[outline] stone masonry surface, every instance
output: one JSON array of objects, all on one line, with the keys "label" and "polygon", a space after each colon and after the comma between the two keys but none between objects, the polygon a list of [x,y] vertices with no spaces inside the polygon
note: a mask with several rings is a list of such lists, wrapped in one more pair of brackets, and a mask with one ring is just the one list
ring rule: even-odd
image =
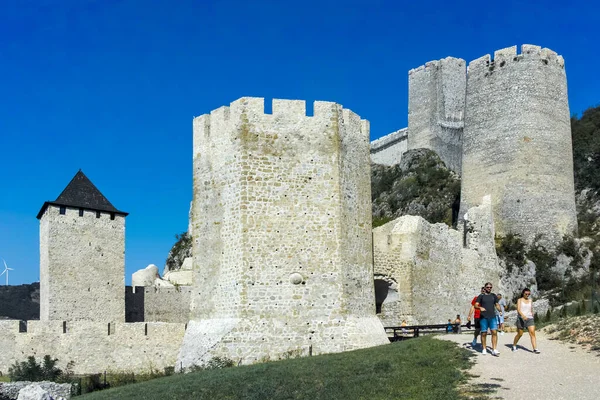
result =
[{"label": "stone masonry surface", "polygon": [[84,210],[82,217],[78,208],[66,207],[65,215],[61,215],[58,206],[49,205],[40,220],[40,319],[45,321],[52,320],[67,321],[80,320],[125,322],[124,263],[124,254],[125,216],[117,214],[113,220],[110,213]]},{"label": "stone masonry surface", "polygon": [[126,322],[172,322],[187,323],[189,320],[189,307],[191,300],[192,287],[134,287],[126,286]]},{"label": "stone masonry surface", "polygon": [[305,101],[273,100],[273,114],[265,114],[263,98],[241,98],[230,105],[194,119],[194,189],[193,212],[195,291],[192,296],[192,321],[188,327],[178,362],[182,367],[202,363],[215,356],[223,356],[246,363],[298,354],[337,352],[387,343],[387,339],[375,312],[372,267],[368,123],[355,114],[334,103],[315,101],[313,118],[305,115]]}]

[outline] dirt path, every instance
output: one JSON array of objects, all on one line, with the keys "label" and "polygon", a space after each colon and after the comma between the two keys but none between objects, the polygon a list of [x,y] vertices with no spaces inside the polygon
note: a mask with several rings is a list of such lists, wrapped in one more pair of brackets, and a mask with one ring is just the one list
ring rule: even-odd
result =
[{"label": "dirt path", "polygon": [[[475,364],[469,372],[475,376],[469,382],[472,394],[476,398],[478,394],[485,394],[495,399],[567,399],[571,400],[600,399],[600,353],[587,351],[578,346],[549,339],[542,333],[538,332],[536,336],[541,354],[533,354],[529,335],[525,333],[519,342],[519,349],[513,353],[511,347],[515,332],[499,335],[498,348],[501,356],[482,355],[480,340],[475,349],[471,349],[472,334],[452,335],[440,335],[438,338],[455,342],[476,353]],[[491,335],[488,335],[488,350],[491,346]]]}]

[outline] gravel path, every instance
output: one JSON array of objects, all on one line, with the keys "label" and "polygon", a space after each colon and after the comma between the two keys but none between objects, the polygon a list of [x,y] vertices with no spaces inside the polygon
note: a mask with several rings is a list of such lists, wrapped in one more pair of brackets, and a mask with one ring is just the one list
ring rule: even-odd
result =
[{"label": "gravel path", "polygon": [[515,333],[508,333],[498,336],[498,348],[500,355],[496,357],[489,354],[491,343],[491,335],[488,335],[488,355],[482,355],[480,340],[475,348],[471,350],[472,333],[457,335],[438,335],[439,339],[453,341],[476,353],[475,364],[469,373],[475,376],[466,384],[474,398],[484,394],[496,399],[550,399],[554,400],[565,399],[573,400],[600,399],[600,353],[589,352],[575,345],[549,339],[543,333],[537,332],[537,344],[542,354],[534,354],[531,350],[530,336],[526,334],[520,339],[518,351],[512,353],[511,348]]}]

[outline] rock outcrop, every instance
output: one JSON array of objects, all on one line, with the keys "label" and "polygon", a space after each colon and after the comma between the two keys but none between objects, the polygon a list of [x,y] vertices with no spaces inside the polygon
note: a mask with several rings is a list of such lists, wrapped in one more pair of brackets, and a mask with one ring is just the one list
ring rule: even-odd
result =
[{"label": "rock outcrop", "polygon": [[173,286],[171,283],[165,280],[161,279],[157,266],[153,264],[149,264],[146,268],[137,271],[132,274],[132,286],[142,286],[147,287],[151,286],[158,287]]}]

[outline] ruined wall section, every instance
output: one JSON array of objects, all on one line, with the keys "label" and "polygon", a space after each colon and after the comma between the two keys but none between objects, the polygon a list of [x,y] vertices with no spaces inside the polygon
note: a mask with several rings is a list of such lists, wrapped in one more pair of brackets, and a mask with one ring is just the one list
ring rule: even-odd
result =
[{"label": "ruined wall section", "polygon": [[370,143],[371,149],[370,148],[371,162],[373,163],[390,166],[397,164],[401,161],[403,155],[408,149],[408,128],[404,128],[373,141]]},{"label": "ruined wall section", "polygon": [[461,168],[462,147],[461,143],[464,124],[466,81],[466,65],[465,60],[449,57],[441,60],[428,62],[423,66],[409,71],[409,123],[408,150],[423,148],[431,149],[438,154],[447,167],[460,174]]},{"label": "ruined wall section", "polygon": [[151,322],[147,323],[111,323],[87,321],[27,321],[27,332],[20,332],[20,321],[0,321],[0,372],[5,375],[12,364],[26,360],[30,356],[34,356],[39,362],[46,354],[58,359],[58,367],[64,370],[68,362],[73,361],[73,373],[78,374],[94,374],[106,371],[145,373],[157,370],[161,371],[166,367],[174,367],[185,330],[185,324]]},{"label": "ruined wall section", "polygon": [[399,285],[399,300],[407,305],[398,316],[383,315],[384,320],[394,322],[394,326],[400,326],[397,322],[406,319],[416,324],[441,324],[459,314],[464,318],[468,312],[472,298],[478,294],[483,283],[490,281],[498,288],[500,268],[495,252],[493,223],[490,203],[485,201],[482,205],[470,209],[467,232],[455,230],[444,224],[431,224],[418,216],[404,216],[399,218],[373,230],[375,255],[375,274],[385,274],[397,280]]},{"label": "ruined wall section", "polygon": [[487,55],[471,62],[468,69],[467,101],[463,142],[463,161],[461,203],[461,215],[482,197],[490,193],[494,214],[497,234],[504,235],[510,232],[519,234],[529,242],[538,234],[546,235],[551,241],[561,240],[562,235],[576,233],[577,226],[574,191],[573,161],[566,77],[563,58],[551,50],[529,45],[523,45],[521,54],[517,54],[516,46],[496,51],[493,60]]},{"label": "ruined wall section", "polygon": [[[372,279],[365,280],[372,270],[370,227],[368,140],[368,125],[335,103],[314,102],[314,116],[306,117],[304,101],[273,100],[272,114],[264,114],[264,98],[242,98],[223,108],[194,120],[194,264],[196,285],[192,303],[192,319],[179,357],[183,366],[201,363],[215,356],[226,356],[248,364],[265,358],[278,358],[291,351],[299,354],[335,352],[385,343],[385,334],[374,313]],[[352,248],[344,247],[343,241],[351,239]]]},{"label": "ruined wall section", "polygon": [[78,208],[67,207],[64,215],[60,215],[60,207],[53,205],[49,205],[40,220],[40,319],[44,321],[54,320],[63,321],[85,320],[125,322],[124,268],[125,232],[125,216],[117,214],[111,220],[111,213],[83,210],[82,217]]}]

